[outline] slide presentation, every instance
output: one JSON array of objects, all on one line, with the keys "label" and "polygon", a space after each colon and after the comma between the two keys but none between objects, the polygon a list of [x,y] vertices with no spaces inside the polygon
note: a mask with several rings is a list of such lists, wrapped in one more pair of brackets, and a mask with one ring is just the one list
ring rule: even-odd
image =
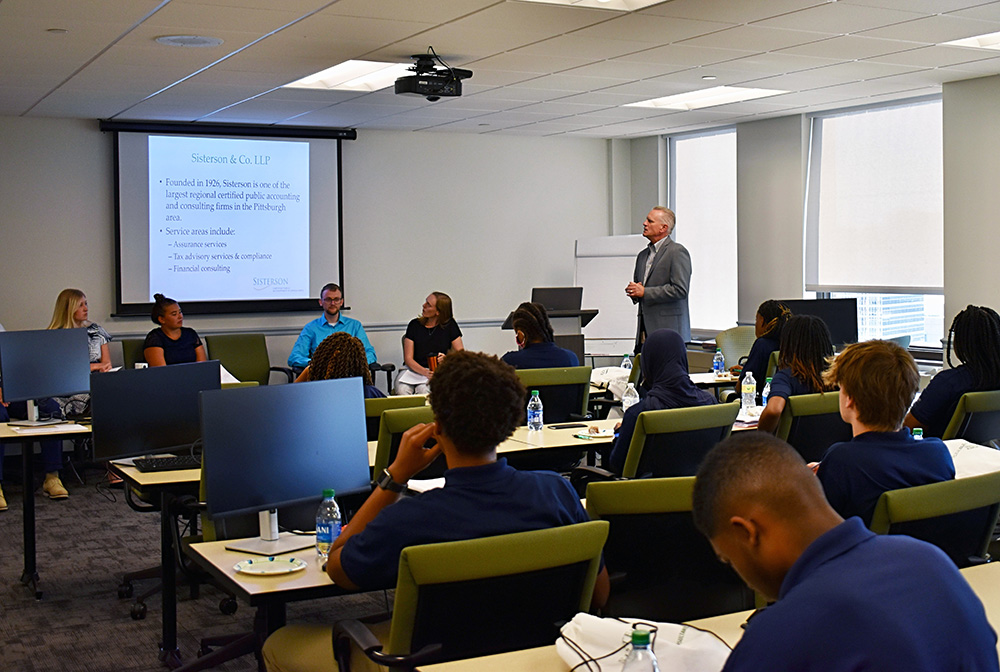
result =
[{"label": "slide presentation", "polygon": [[157,292],[189,301],[247,300],[278,298],[301,298],[309,296],[309,145],[305,142],[150,135],[148,141],[149,237],[149,278],[147,301]]},{"label": "slide presentation", "polygon": [[118,271],[117,314],[146,315],[155,293],[179,300],[189,314],[314,310],[320,287],[331,281],[343,284],[340,138],[317,135],[315,128],[301,137],[291,128],[286,134],[273,128],[239,128],[243,133],[200,126],[189,132],[139,127],[134,130],[116,130]]}]

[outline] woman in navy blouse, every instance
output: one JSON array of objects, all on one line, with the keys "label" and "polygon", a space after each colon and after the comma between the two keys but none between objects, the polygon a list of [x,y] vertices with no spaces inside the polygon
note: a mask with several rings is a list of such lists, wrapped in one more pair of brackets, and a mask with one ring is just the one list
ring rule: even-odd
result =
[{"label": "woman in navy blouse", "polygon": [[159,327],[148,333],[144,343],[144,357],[149,366],[162,366],[172,364],[207,361],[207,354],[200,338],[195,330],[183,326],[183,312],[176,301],[161,294],[154,294],[154,302],[150,318]]}]

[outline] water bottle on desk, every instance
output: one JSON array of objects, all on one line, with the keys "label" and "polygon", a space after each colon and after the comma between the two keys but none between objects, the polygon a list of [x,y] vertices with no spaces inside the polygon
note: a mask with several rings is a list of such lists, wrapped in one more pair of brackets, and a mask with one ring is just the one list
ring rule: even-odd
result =
[{"label": "water bottle on desk", "polygon": [[316,547],[318,555],[324,563],[328,556],[331,546],[340,533],[341,529],[341,513],[335,498],[335,489],[323,489],[323,498],[316,515]]},{"label": "water bottle on desk", "polygon": [[632,361],[630,355],[625,354],[621,364],[621,368],[627,371],[631,372],[633,366]]},{"label": "water bottle on desk", "polygon": [[912,428],[912,435],[915,440],[923,440],[923,428]]},{"label": "water bottle on desk", "polygon": [[726,370],[725,359],[720,347],[717,349],[713,359],[713,371],[716,378],[721,378],[726,376]]},{"label": "water bottle on desk", "polygon": [[650,631],[635,629],[632,632],[632,639],[631,643],[632,649],[628,655],[622,668],[622,672],[659,672],[658,664],[655,654],[650,647]]},{"label": "water bottle on desk", "polygon": [[543,426],[543,407],[538,390],[533,390],[529,401],[527,405],[527,425],[529,430],[541,430]]},{"label": "water bottle on desk", "polygon": [[639,395],[634,384],[630,382],[623,393],[621,398],[623,414],[632,406],[640,401]]},{"label": "water bottle on desk", "polygon": [[743,380],[741,390],[741,407],[745,412],[756,407],[756,382],[751,372],[747,371],[746,375]]},{"label": "water bottle on desk", "polygon": [[767,377],[764,387],[761,394],[762,399],[761,401],[761,405],[766,407],[768,399],[770,395],[770,387],[772,379],[771,377]]}]

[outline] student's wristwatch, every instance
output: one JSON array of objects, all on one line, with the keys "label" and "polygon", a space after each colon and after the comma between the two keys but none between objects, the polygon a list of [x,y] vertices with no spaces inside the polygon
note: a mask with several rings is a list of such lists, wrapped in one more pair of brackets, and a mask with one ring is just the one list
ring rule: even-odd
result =
[{"label": "student's wristwatch", "polygon": [[383,471],[376,483],[379,488],[395,493],[402,493],[406,488],[406,484],[402,484],[395,482],[388,469],[383,469]]}]

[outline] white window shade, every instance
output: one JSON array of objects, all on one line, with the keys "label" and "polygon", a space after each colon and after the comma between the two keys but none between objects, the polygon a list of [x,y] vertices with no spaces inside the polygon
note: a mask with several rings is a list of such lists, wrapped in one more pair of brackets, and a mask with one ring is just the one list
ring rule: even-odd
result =
[{"label": "white window shade", "polygon": [[937,100],[887,108],[872,109],[814,119],[806,225],[806,290],[813,291],[842,292],[846,291],[921,294],[943,292],[943,191],[941,102]]}]

